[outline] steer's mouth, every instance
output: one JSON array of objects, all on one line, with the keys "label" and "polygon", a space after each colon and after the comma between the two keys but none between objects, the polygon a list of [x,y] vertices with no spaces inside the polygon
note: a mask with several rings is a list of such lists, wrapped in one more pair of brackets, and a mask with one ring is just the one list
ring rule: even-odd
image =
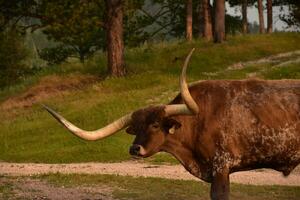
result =
[{"label": "steer's mouth", "polygon": [[132,155],[133,158],[145,158],[150,156],[154,153],[148,152],[147,152],[145,148],[141,145],[134,144],[130,147],[129,151],[130,155]]}]

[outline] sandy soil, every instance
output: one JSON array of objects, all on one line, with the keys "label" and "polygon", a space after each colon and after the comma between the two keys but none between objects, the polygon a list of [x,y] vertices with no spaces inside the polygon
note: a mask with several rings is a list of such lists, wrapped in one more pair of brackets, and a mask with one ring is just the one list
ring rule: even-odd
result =
[{"label": "sandy soil", "polygon": [[[140,176],[147,177],[158,177],[170,179],[193,180],[198,180],[187,172],[181,165],[156,165],[140,162],[142,161],[127,161],[129,162],[113,163],[89,163],[67,164],[47,164],[21,163],[12,163],[0,162],[0,174],[13,176],[42,174],[53,173],[57,173],[69,174],[73,173],[90,174],[106,174],[127,175],[136,177]],[[296,170],[287,177],[284,177],[281,173],[271,170],[267,170],[267,169],[234,173],[230,177],[232,182],[237,183],[257,185],[281,185],[300,186],[300,166]]]},{"label": "sandy soil", "polygon": [[7,200],[5,199],[16,200],[24,199],[33,200],[64,200],[68,199],[73,200],[113,200],[112,193],[113,189],[104,185],[82,186],[70,187],[58,186],[52,185],[45,181],[37,179],[33,179],[29,177],[0,177],[0,187],[4,187],[8,185],[10,186],[10,196],[6,196],[0,193],[0,199]]},{"label": "sandy soil", "polygon": [[3,110],[5,112],[9,111],[13,109],[17,109],[30,107],[35,104],[45,99],[55,96],[62,96],[68,92],[84,88],[86,86],[96,82],[98,79],[97,77],[89,75],[70,75],[63,77],[56,75],[50,75],[48,76],[42,77],[40,81],[35,85],[29,88],[25,91],[15,96],[10,97],[3,102],[0,102],[0,110]]}]

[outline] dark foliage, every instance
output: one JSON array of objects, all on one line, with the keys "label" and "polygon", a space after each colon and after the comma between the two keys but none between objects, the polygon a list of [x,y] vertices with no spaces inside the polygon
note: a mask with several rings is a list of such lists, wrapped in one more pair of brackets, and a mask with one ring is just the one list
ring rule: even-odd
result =
[{"label": "dark foliage", "polygon": [[23,37],[18,34],[15,30],[10,30],[8,31],[0,32],[0,88],[9,85],[18,81],[23,78],[29,72],[29,68],[27,64],[26,63],[26,59],[28,56],[28,52],[25,47],[23,41]]},{"label": "dark foliage", "polygon": [[280,1],[276,1],[274,2],[276,6],[277,5],[282,6],[282,11],[284,10],[283,7],[283,6],[287,6],[288,8],[288,13],[283,13],[283,11],[280,15],[280,19],[284,21],[290,27],[300,27],[300,1],[298,0],[284,0]]},{"label": "dark foliage", "polygon": [[69,57],[73,54],[75,53],[72,49],[68,48],[67,48],[63,45],[59,45],[59,46],[51,48],[45,48],[40,52],[39,53],[40,58],[41,58],[46,61],[48,65],[59,64],[63,62]]}]

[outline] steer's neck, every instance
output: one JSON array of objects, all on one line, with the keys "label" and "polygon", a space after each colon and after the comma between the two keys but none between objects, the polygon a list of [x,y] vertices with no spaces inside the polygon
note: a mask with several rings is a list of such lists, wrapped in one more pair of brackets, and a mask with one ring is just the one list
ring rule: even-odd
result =
[{"label": "steer's neck", "polygon": [[205,165],[201,164],[201,162],[199,162],[199,159],[195,157],[196,152],[195,145],[193,145],[193,142],[195,138],[191,135],[182,132],[182,130],[187,130],[188,128],[189,127],[184,127],[184,123],[182,128],[177,130],[174,134],[171,134],[167,136],[167,140],[163,146],[162,146],[161,150],[169,153],[173,155],[185,168],[188,171],[193,175],[205,181],[210,182],[211,173],[209,171]]}]

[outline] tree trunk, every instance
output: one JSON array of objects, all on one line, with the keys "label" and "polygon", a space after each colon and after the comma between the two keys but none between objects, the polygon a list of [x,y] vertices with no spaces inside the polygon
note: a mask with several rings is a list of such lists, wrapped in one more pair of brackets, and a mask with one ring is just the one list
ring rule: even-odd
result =
[{"label": "tree trunk", "polygon": [[79,58],[81,63],[84,63],[85,62],[85,58],[83,54],[80,53]]},{"label": "tree trunk", "polygon": [[242,3],[242,30],[243,34],[247,34],[248,32],[248,27],[247,12],[247,7],[248,3],[247,0],[243,0]]},{"label": "tree trunk", "polygon": [[273,20],[272,5],[272,0],[267,0],[267,33],[272,33],[273,27]]},{"label": "tree trunk", "polygon": [[196,20],[197,20],[195,24],[199,25],[195,27],[195,29],[197,32],[197,36],[198,38],[203,37],[204,33],[204,26],[203,9],[203,4],[202,0],[198,0],[197,9],[196,7],[197,16]]},{"label": "tree trunk", "polygon": [[107,49],[108,71],[111,76],[118,77],[124,76],[126,73],[124,59],[124,53],[123,30],[123,1],[121,0],[105,0],[107,13],[106,30]]},{"label": "tree trunk", "polygon": [[214,25],[214,42],[216,43],[220,43],[224,41],[225,39],[225,0],[215,0],[214,3],[214,12],[215,16]]},{"label": "tree trunk", "polygon": [[212,13],[210,2],[209,0],[202,0],[203,6],[203,18],[204,24],[203,29],[203,37],[208,40],[211,40],[213,35],[212,26],[212,16],[211,11]]},{"label": "tree trunk", "polygon": [[191,41],[193,36],[192,35],[192,17],[193,11],[192,4],[192,0],[186,0],[186,37],[187,41]]},{"label": "tree trunk", "polygon": [[265,33],[264,19],[263,12],[263,7],[262,0],[258,0],[258,9],[259,21],[260,33]]}]

